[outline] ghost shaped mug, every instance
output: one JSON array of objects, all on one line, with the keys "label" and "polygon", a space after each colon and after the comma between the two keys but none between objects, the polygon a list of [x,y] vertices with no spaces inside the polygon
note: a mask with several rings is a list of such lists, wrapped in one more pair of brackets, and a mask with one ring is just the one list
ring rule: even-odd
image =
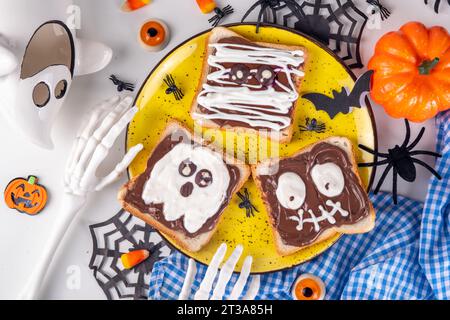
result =
[{"label": "ghost shaped mug", "polygon": [[14,1],[1,1],[0,6],[0,110],[9,121],[13,128],[18,130],[31,142],[47,149],[53,148],[53,143],[51,137],[51,130],[56,117],[67,95],[74,77],[99,71],[108,65],[112,57],[112,50],[101,43],[77,39],[74,31],[69,28],[68,22],[71,14],[76,14],[76,10],[72,13],[69,9],[73,7],[71,0],[59,0],[37,1],[18,0]]}]

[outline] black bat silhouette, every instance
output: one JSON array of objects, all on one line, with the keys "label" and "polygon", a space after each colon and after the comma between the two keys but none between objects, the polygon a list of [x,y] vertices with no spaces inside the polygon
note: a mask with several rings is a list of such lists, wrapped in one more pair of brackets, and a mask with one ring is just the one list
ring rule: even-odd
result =
[{"label": "black bat silhouette", "polygon": [[349,114],[352,107],[360,108],[365,105],[364,102],[366,95],[370,90],[370,85],[373,72],[374,71],[370,70],[358,78],[352,91],[349,93],[347,89],[343,87],[340,92],[333,90],[333,98],[323,94],[317,93],[311,93],[303,95],[304,98],[312,102],[317,110],[322,110],[326,112],[332,120],[338,113]]}]

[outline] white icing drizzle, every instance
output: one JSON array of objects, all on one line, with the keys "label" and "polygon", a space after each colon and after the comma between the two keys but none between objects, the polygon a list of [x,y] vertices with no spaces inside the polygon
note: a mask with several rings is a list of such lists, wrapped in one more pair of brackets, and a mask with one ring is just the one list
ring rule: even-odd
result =
[{"label": "white icing drizzle", "polygon": [[312,210],[307,210],[311,218],[304,218],[305,211],[301,208],[298,212],[298,216],[292,216],[288,219],[298,222],[298,226],[295,228],[299,231],[302,231],[305,223],[310,223],[314,224],[315,232],[319,232],[320,228],[319,223],[326,220],[331,224],[336,224],[336,219],[333,217],[338,213],[343,217],[347,217],[349,214],[349,212],[343,209],[342,209],[340,201],[335,203],[331,200],[327,200],[325,204],[331,208],[330,212],[321,206],[319,208],[321,215],[317,217]]},{"label": "white icing drizzle", "polygon": [[[163,213],[165,220],[171,222],[183,218],[184,227],[189,233],[193,234],[199,230],[206,222],[210,218],[218,212],[220,207],[225,200],[227,190],[230,183],[230,177],[228,169],[221,155],[204,146],[196,146],[186,143],[181,143],[177,145],[160,160],[156,163],[144,188],[142,196],[143,201],[148,205],[153,204],[163,204]],[[205,187],[201,187],[196,184],[196,176],[202,169],[210,171],[213,177],[211,184]],[[183,177],[179,172],[179,167],[181,163],[188,159],[196,165],[196,170],[191,177]],[[186,197],[182,196],[180,192],[181,188],[188,183],[193,187],[192,193]]]},{"label": "white icing drizzle", "polygon": [[[198,96],[197,101],[199,105],[208,110],[210,114],[195,112],[192,117],[202,120],[231,120],[245,123],[252,127],[260,127],[280,131],[288,127],[291,123],[291,118],[287,116],[299,96],[294,81],[292,80],[293,76],[305,76],[298,68],[304,61],[304,52],[300,50],[293,51],[236,44],[216,43],[209,46],[215,50],[215,54],[209,56],[208,61],[209,66],[218,69],[207,76],[208,81],[223,85],[232,85],[228,87],[215,85],[203,84],[203,90]],[[277,66],[280,72],[285,73],[289,83],[288,87],[275,80],[276,85],[285,91],[278,93],[272,85],[265,89],[260,85],[243,84],[239,85],[229,80],[229,74],[231,70],[224,67],[224,63],[260,64],[264,65]],[[253,74],[257,71],[251,70]]]}]

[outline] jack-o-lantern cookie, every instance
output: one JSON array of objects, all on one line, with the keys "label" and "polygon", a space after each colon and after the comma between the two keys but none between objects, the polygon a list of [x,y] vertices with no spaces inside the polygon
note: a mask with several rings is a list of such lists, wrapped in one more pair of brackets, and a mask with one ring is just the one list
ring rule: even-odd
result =
[{"label": "jack-o-lantern cookie", "polygon": [[45,188],[37,183],[38,179],[34,176],[30,176],[28,179],[20,178],[15,179],[10,182],[5,190],[4,195],[5,201],[8,207],[17,211],[31,215],[35,215],[41,212],[47,204],[47,192]]},{"label": "jack-o-lantern cookie", "polygon": [[171,123],[168,127],[148,160],[146,171],[126,184],[121,190],[118,197],[124,209],[133,214],[172,238],[181,246],[190,251],[194,252],[198,251],[209,242],[216,229],[224,210],[234,195],[247,180],[250,174],[250,170],[245,164],[229,158],[205,145],[188,130],[176,123]]},{"label": "jack-o-lantern cookie", "polygon": [[367,232],[373,229],[375,222],[375,213],[373,207],[361,182],[351,143],[347,138],[333,137],[314,144],[302,150],[292,157],[281,159],[272,159],[264,161],[253,168],[253,175],[261,192],[265,203],[270,215],[278,252],[282,255],[289,255],[301,249],[334,236],[337,232],[350,234]]}]

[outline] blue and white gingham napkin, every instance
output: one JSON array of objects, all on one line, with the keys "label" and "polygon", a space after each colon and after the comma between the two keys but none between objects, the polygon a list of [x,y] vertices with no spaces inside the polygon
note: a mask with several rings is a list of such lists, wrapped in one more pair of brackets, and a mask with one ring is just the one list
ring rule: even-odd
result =
[{"label": "blue and white gingham napkin", "polygon": [[[392,195],[384,193],[370,196],[377,213],[376,228],[368,234],[343,236],[335,245],[323,254],[311,261],[289,270],[261,276],[261,286],[257,299],[291,299],[291,287],[296,278],[303,273],[311,273],[321,278],[325,284],[327,290],[326,299],[450,299],[450,125],[450,110],[437,117],[436,122],[438,129],[438,151],[444,155],[437,162],[435,168],[442,176],[442,180],[431,178],[428,194],[425,204],[399,196],[398,206],[392,205]],[[178,252],[155,264],[150,283],[149,298],[154,299],[177,299],[182,287],[189,259]],[[198,271],[192,289],[191,298],[198,289],[206,270],[205,266],[197,264]],[[227,289],[228,296],[238,276],[234,275]]]}]

